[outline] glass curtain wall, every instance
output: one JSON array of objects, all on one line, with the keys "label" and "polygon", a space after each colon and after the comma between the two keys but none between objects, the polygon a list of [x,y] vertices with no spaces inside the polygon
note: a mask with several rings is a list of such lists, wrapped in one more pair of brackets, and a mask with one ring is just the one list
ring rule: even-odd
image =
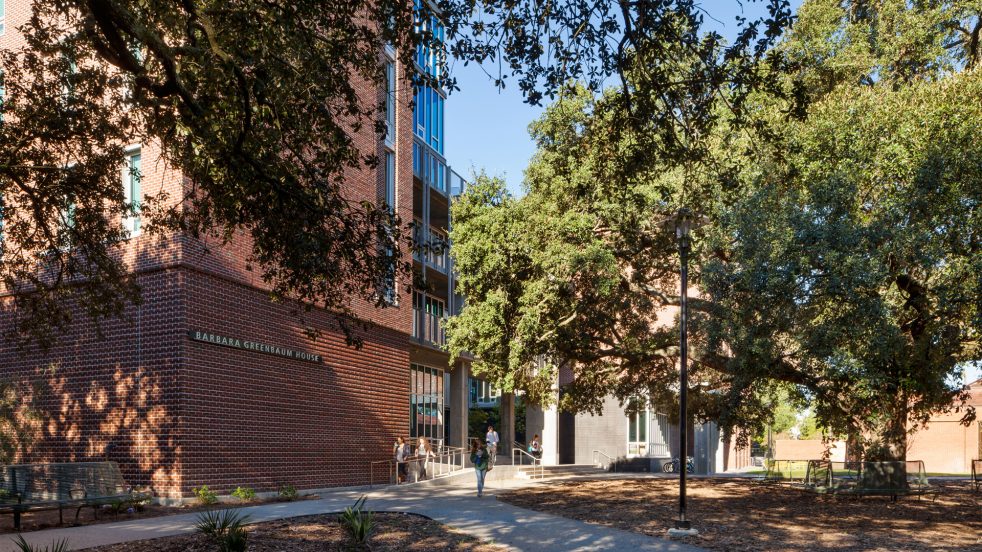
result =
[{"label": "glass curtain wall", "polygon": [[444,419],[445,405],[445,375],[444,370],[416,364],[411,364],[411,411],[410,436],[414,439],[421,437],[426,437],[441,443],[445,436],[445,423]]}]

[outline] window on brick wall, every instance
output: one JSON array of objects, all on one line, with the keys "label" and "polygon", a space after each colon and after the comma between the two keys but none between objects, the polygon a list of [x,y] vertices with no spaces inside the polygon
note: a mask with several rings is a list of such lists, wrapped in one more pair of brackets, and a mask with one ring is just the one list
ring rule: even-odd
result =
[{"label": "window on brick wall", "polygon": [[396,129],[396,67],[394,62],[390,61],[386,65],[385,69],[386,77],[385,106],[385,114],[386,130],[385,141],[389,146],[395,143]]},{"label": "window on brick wall", "polygon": [[[396,179],[395,156],[392,151],[386,150],[384,156],[384,190],[382,200],[387,209],[394,213],[396,205]],[[392,258],[394,254],[394,246],[390,243],[383,247],[384,254],[389,263],[384,280],[381,284],[381,293],[383,298],[387,303],[395,305],[398,300],[398,294],[396,278],[396,265]]]},{"label": "window on brick wall", "polygon": [[138,148],[130,150],[127,154],[122,171],[122,182],[127,209],[124,219],[124,226],[132,236],[139,235],[141,228],[141,204],[142,200],[141,177],[141,150]]},{"label": "window on brick wall", "polygon": [[0,35],[3,35],[5,31],[5,0],[0,0]]}]

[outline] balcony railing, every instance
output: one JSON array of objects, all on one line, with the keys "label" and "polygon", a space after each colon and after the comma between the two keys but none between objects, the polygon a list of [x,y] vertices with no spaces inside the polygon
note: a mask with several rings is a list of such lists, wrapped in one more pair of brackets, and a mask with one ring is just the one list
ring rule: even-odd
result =
[{"label": "balcony railing", "polygon": [[449,189],[452,197],[456,197],[462,194],[466,190],[467,182],[460,175],[453,170],[449,168]]},{"label": "balcony railing", "polygon": [[421,139],[414,135],[413,146],[413,169],[414,175],[442,193],[447,194],[447,176],[449,171],[444,158]]},{"label": "balcony railing", "polygon": [[414,219],[414,231],[413,240],[416,245],[413,250],[413,260],[424,262],[446,274],[450,266],[449,253],[449,238],[446,232],[432,227],[429,228],[429,232],[425,232],[420,219]]},{"label": "balcony railing", "polygon": [[418,308],[413,308],[413,320],[412,333],[413,337],[421,341],[439,346],[442,346],[446,344],[445,332],[442,326],[442,317]]}]

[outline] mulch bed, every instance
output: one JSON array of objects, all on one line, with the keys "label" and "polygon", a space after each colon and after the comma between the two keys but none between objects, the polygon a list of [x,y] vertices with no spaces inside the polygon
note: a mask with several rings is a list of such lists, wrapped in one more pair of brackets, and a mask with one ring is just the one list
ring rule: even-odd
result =
[{"label": "mulch bed", "polygon": [[[194,503],[178,506],[146,505],[139,508],[134,507],[132,512],[112,513],[108,508],[101,508],[96,519],[92,507],[82,508],[77,525],[75,521],[76,508],[65,508],[64,513],[64,525],[59,525],[59,515],[57,510],[49,511],[35,511],[22,513],[20,533],[58,527],[67,527],[89,525],[188,513],[244,507],[279,502],[278,497],[264,500],[241,501],[204,505]],[[12,514],[0,514],[0,534],[15,533]],[[319,495],[301,495],[297,500],[319,499]]]},{"label": "mulch bed", "polygon": [[[502,547],[484,543],[476,539],[422,516],[396,513],[380,513],[375,515],[376,527],[369,541],[369,549],[373,552],[425,551],[502,552]],[[336,514],[324,514],[261,523],[248,526],[248,552],[324,552],[349,550],[350,542],[344,528],[338,522]],[[90,548],[85,552],[214,552],[216,546],[204,537],[196,534]]]},{"label": "mulch bed", "polygon": [[[894,502],[888,497],[868,497],[822,496],[783,486],[761,484],[741,479],[694,479],[687,482],[687,516],[699,532],[699,536],[680,539],[685,542],[712,550],[760,550],[803,551],[827,549],[858,551],[982,550],[982,493],[973,493],[970,484],[959,482],[941,482],[942,490],[937,499],[909,497]],[[654,536],[667,537],[666,531],[678,517],[678,480],[645,478],[564,481],[543,487],[520,490],[498,495],[498,499],[522,507]]]}]

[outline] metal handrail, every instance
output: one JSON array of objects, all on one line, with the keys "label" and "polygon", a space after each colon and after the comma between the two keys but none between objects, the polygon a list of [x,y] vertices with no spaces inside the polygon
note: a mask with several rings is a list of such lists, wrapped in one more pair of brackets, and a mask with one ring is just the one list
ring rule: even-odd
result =
[{"label": "metal handrail", "polygon": [[[426,457],[416,454],[406,457],[402,463],[409,465],[417,465],[421,462],[426,463],[427,479],[433,479],[445,477],[465,468],[465,450],[459,447],[441,446],[442,452],[433,454],[433,456]],[[399,462],[394,459],[372,461],[370,465],[370,486],[374,487],[379,480],[375,476],[381,474],[381,466],[386,466],[385,475],[385,484],[397,483],[396,478]]]},{"label": "metal handrail", "polygon": [[[593,463],[597,466],[605,469],[609,469],[613,467],[612,471],[617,472],[617,466],[616,459],[603,451],[595,449],[593,452]],[[608,461],[605,466],[597,460],[599,456],[605,457]]]},{"label": "metal handrail", "polygon": [[513,448],[512,455],[512,465],[519,465],[515,461],[515,452],[520,453],[519,458],[523,460],[521,465],[524,465],[524,457],[527,457],[531,459],[531,464],[533,468],[533,479],[537,470],[539,479],[544,478],[544,470],[542,464],[541,459],[536,457],[522,449],[518,448]]}]

